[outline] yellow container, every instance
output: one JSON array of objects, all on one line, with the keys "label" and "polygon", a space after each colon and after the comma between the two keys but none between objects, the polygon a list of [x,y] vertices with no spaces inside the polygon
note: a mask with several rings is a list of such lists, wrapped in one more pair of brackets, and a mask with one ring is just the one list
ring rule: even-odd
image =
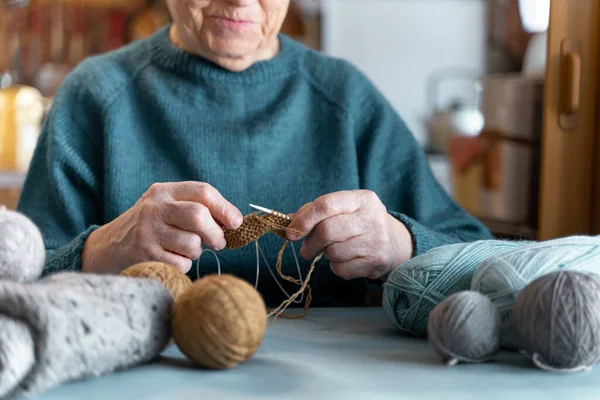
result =
[{"label": "yellow container", "polygon": [[465,171],[459,171],[455,168],[452,169],[452,177],[453,193],[455,201],[468,212],[474,216],[479,217],[481,213],[480,200],[480,193],[482,177],[482,170],[483,168],[480,162],[475,162]]},{"label": "yellow container", "polygon": [[44,114],[44,99],[40,91],[32,87],[15,85],[4,89],[0,89],[0,171],[21,172],[26,174],[37,143]]}]

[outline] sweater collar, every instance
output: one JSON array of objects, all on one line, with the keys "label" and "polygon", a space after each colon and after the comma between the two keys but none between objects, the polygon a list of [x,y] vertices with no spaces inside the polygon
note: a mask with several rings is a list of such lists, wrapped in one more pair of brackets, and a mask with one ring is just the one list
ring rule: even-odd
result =
[{"label": "sweater collar", "polygon": [[227,70],[212,62],[200,56],[189,53],[177,47],[170,41],[169,34],[170,24],[156,31],[149,39],[151,50],[156,61],[165,67],[177,72],[199,78],[203,78],[214,81],[244,84],[251,84],[283,78],[297,71],[301,52],[302,46],[283,34],[278,35],[280,42],[280,51],[274,58],[257,62],[247,69],[240,72],[234,72]]}]

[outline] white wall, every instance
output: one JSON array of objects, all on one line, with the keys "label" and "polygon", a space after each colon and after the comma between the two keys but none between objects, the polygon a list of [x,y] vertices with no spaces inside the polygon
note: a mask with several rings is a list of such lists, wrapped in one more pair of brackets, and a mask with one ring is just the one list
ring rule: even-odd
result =
[{"label": "white wall", "polygon": [[[430,73],[434,70],[443,67],[467,67],[483,73],[485,68],[485,48],[486,0],[322,0],[323,24],[323,51],[328,54],[347,59],[359,67],[386,96],[405,120],[419,142],[424,144],[427,136],[424,121],[431,112],[427,98],[426,84]],[[470,86],[465,81],[455,82],[446,81],[439,87],[443,106],[450,94],[457,94],[464,99],[470,99]]]}]

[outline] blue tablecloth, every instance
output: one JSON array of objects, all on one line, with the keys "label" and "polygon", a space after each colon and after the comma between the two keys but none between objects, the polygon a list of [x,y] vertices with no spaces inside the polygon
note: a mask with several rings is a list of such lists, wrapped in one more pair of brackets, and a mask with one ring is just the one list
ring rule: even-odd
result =
[{"label": "blue tablecloth", "polygon": [[487,400],[502,399],[546,400],[557,399],[579,400],[600,399],[600,365],[588,372],[573,374],[552,373],[536,369],[527,357],[516,353],[502,353],[497,362],[482,364],[461,364],[451,367],[442,363],[426,340],[404,336],[388,322],[381,307],[361,309],[310,309],[306,318],[301,320],[280,319],[268,327],[264,341],[254,358],[234,369],[225,371],[206,371],[192,368],[175,346],[168,347],[157,362],[107,376],[63,385],[35,398],[41,400],[188,399],[192,400],[223,399],[338,399],[342,400],[417,399]]}]

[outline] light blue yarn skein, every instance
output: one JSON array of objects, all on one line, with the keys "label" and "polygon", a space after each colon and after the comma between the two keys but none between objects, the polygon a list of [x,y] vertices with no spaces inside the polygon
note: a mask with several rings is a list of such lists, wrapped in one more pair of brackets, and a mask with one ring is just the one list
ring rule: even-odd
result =
[{"label": "light blue yarn skein", "polygon": [[508,349],[521,350],[520,341],[513,326],[513,307],[518,296],[523,288],[536,279],[544,275],[562,269],[593,273],[600,273],[600,236],[593,237],[583,236],[571,236],[558,239],[532,243],[515,250],[488,258],[483,262],[474,274],[471,286],[471,290],[477,291],[486,295],[495,303],[501,315],[502,321],[502,327],[501,346]]},{"label": "light blue yarn skein", "polygon": [[505,241],[501,240],[481,240],[476,242],[454,244],[435,248],[404,263],[392,271],[384,285],[382,305],[389,320],[402,331],[419,336],[426,335],[429,315],[433,308],[447,297],[455,293],[470,289],[473,274],[482,261],[489,257],[519,248],[530,242]]}]

